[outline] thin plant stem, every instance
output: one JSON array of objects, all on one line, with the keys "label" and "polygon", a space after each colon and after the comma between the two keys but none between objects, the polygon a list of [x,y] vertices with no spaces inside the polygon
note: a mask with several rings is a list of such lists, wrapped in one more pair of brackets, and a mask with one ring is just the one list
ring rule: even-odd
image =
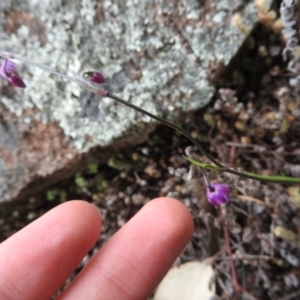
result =
[{"label": "thin plant stem", "polygon": [[183,157],[191,163],[198,166],[202,168],[208,169],[213,171],[226,172],[240,176],[241,176],[264,182],[285,183],[300,183],[300,178],[287,176],[274,176],[262,175],[250,172],[239,172],[230,168],[219,168],[218,166],[205,163],[202,163],[193,159],[192,158],[183,156]]},{"label": "thin plant stem", "polygon": [[269,176],[261,175],[249,172],[239,172],[233,169],[224,166],[210,155],[197,140],[192,137],[187,131],[166,120],[143,109],[127,101],[100,88],[91,85],[85,81],[60,73],[48,67],[34,62],[30,60],[17,55],[2,51],[0,51],[0,57],[3,57],[5,59],[15,59],[44,70],[55,75],[68,80],[72,82],[76,83],[84,89],[103,97],[107,97],[122,104],[143,114],[169,127],[178,131],[187,138],[198,148],[200,152],[208,158],[214,165],[200,163],[190,158],[185,158],[190,162],[201,167],[204,167],[211,170],[218,171],[227,172],[236,175],[260,181],[270,182],[287,183],[300,183],[300,178],[291,177],[283,176]]},{"label": "thin plant stem", "polygon": [[225,244],[225,249],[227,253],[229,260],[230,268],[232,277],[234,293],[234,299],[237,299],[238,295],[242,292],[246,294],[252,298],[254,300],[258,300],[258,299],[239,284],[238,278],[237,276],[232,253],[230,243],[230,239],[228,230],[226,226],[226,208],[225,206],[221,206],[220,212],[221,218],[223,221],[223,229]]},{"label": "thin plant stem", "polygon": [[212,162],[217,166],[220,168],[224,168],[224,166],[213,158],[202,146],[199,142],[192,137],[187,131],[164,119],[146,111],[143,109],[132,104],[127,101],[126,101],[121,98],[109,93],[107,93],[106,97],[110,98],[131,108],[139,112],[148,116],[153,119],[154,119],[162,123],[167,126],[176,130],[182,134],[192,142],[202,153],[204,155]]},{"label": "thin plant stem", "polygon": [[83,88],[101,96],[107,97],[116,101],[141,113],[153,119],[162,123],[167,126],[176,130],[182,134],[192,142],[204,155],[210,159],[212,163],[221,168],[224,168],[224,166],[213,158],[202,146],[199,142],[192,137],[187,131],[164,119],[149,112],[115,95],[111,94],[104,90],[95,87],[88,84],[84,81],[69,76],[58,72],[48,67],[31,61],[31,60],[21,57],[17,55],[4,52],[0,52],[0,56],[1,56],[7,59],[16,59],[23,62],[34,66],[60,77],[79,84]]}]

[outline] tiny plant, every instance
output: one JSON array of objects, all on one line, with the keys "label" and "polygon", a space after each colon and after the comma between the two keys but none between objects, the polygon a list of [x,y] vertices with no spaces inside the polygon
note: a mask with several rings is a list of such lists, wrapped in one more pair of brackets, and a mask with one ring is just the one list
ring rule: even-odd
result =
[{"label": "tiny plant", "polygon": [[97,174],[98,170],[98,165],[95,163],[92,163],[88,164],[88,172],[91,174]]},{"label": "tiny plant", "polygon": [[52,190],[52,189],[48,189],[50,190],[47,190],[46,195],[47,200],[49,201],[53,201],[54,200],[56,195],[55,196],[55,191]]},{"label": "tiny plant", "polygon": [[85,180],[82,176],[81,173],[77,173],[75,176],[75,177],[74,181],[76,185],[78,190],[80,191],[84,188],[86,184]]}]

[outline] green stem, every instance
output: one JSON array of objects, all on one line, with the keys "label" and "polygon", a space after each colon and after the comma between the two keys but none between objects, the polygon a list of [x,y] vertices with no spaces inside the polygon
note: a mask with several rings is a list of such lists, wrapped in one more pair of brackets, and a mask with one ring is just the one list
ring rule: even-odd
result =
[{"label": "green stem", "polygon": [[256,180],[265,182],[284,183],[300,183],[300,178],[295,177],[283,176],[273,176],[261,175],[254,173],[245,171],[244,173],[235,171],[235,170],[228,168],[221,168],[215,165],[208,164],[206,163],[202,163],[191,158],[187,157],[184,156],[185,159],[189,161],[189,162],[202,168],[208,169],[213,171],[226,172],[240,176]]}]

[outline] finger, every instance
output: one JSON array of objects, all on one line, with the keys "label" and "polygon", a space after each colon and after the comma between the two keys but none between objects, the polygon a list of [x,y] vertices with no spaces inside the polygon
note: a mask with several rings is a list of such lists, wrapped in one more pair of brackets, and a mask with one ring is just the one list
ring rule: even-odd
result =
[{"label": "finger", "polygon": [[84,256],[92,247],[96,241],[100,232],[101,222],[100,216],[96,208],[87,202],[81,201],[71,201],[58,206],[17,233],[0,245],[0,299],[50,299],[53,294],[58,290],[76,267]]},{"label": "finger", "polygon": [[193,231],[193,221],[191,215],[184,205],[175,199],[167,198],[159,198],[150,202],[109,240],[107,244],[100,250],[61,296],[59,300],[80,299],[146,299],[156,287],[190,239]]}]

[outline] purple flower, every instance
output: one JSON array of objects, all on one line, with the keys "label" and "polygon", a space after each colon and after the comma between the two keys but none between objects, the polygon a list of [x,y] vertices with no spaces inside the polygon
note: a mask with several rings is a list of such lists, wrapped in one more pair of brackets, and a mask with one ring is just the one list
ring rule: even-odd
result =
[{"label": "purple flower", "polygon": [[106,83],[104,76],[99,72],[97,71],[88,71],[90,72],[85,72],[84,75],[85,79],[88,76],[90,81],[95,83],[100,84]]},{"label": "purple flower", "polygon": [[7,80],[13,85],[17,87],[24,88],[27,86],[25,84],[19,75],[16,70],[15,64],[12,61],[8,60],[3,60],[0,65],[0,76]]},{"label": "purple flower", "polygon": [[226,204],[229,202],[228,194],[230,193],[230,190],[228,186],[224,184],[220,184],[219,183],[215,184],[211,184],[207,186],[206,190],[206,194],[209,202],[217,208],[219,205]]},{"label": "purple flower", "polygon": [[91,81],[96,83],[103,84],[101,83],[106,83],[104,76],[99,72],[95,71],[93,71],[93,76],[91,77]]}]

